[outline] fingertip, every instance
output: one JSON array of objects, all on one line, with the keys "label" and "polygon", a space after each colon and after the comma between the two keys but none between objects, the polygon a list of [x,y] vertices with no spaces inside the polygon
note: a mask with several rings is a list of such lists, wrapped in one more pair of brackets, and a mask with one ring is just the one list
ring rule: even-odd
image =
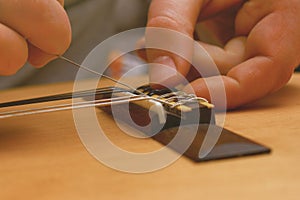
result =
[{"label": "fingertip", "polygon": [[189,94],[194,94],[198,96],[206,99],[211,102],[211,98],[209,90],[204,79],[205,78],[202,78],[198,79],[185,86],[183,89],[183,91]]},{"label": "fingertip", "polygon": [[145,38],[144,37],[138,41],[136,45],[136,52],[137,56],[138,56],[142,59],[146,61],[147,61],[147,56],[146,47],[145,43],[146,44]]},{"label": "fingertip", "polygon": [[170,80],[177,76],[177,71],[176,66],[172,58],[168,56],[160,56],[153,60],[154,61],[148,65],[150,65],[149,74],[150,81],[151,85],[157,88],[161,88],[162,86],[166,87],[170,87],[174,86],[175,82]]},{"label": "fingertip", "polygon": [[28,62],[33,66],[37,68],[40,68],[44,66],[48,63],[56,58],[57,58],[57,56],[51,55],[44,52],[38,48],[32,45],[33,44],[28,44],[28,53],[29,51],[28,58]]},{"label": "fingertip", "polygon": [[228,97],[228,82],[224,76],[216,76],[212,77],[206,78],[201,78],[194,81],[188,85],[183,89],[184,92],[194,94],[200,97],[207,99],[210,103],[214,104],[216,110],[220,111],[230,109],[236,106],[232,100],[235,100],[229,95]]},{"label": "fingertip", "polygon": [[145,49],[146,43],[145,37],[141,38],[136,44],[136,48],[139,49]]},{"label": "fingertip", "polygon": [[31,56],[28,60],[29,63],[36,68],[41,68],[48,64],[50,62],[56,58],[52,56],[50,57],[51,56],[47,56],[45,57],[38,57],[32,58]]}]

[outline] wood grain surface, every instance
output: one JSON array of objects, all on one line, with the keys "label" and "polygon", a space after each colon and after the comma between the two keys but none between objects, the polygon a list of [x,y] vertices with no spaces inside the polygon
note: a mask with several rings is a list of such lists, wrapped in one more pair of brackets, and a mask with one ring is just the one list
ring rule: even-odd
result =
[{"label": "wood grain surface", "polygon": [[[141,174],[132,174],[116,171],[102,164],[89,154],[80,140],[75,129],[72,111],[66,111],[5,119],[0,121],[0,200],[21,199],[49,199],[61,200],[70,199],[74,200],[99,199],[189,199],[193,200],[198,199],[299,199],[300,193],[300,99],[300,74],[295,74],[289,84],[278,92],[238,110],[227,113],[225,127],[241,135],[268,146],[273,149],[272,154],[201,163],[195,163],[186,158],[182,157],[171,165],[156,172]],[[107,135],[116,145],[129,151],[140,152],[147,152],[159,149],[161,145],[150,139],[135,139],[123,134],[121,130],[115,125],[111,118],[100,111],[97,111],[98,119]],[[1,92],[0,102],[72,91],[72,83],[20,88]]]}]

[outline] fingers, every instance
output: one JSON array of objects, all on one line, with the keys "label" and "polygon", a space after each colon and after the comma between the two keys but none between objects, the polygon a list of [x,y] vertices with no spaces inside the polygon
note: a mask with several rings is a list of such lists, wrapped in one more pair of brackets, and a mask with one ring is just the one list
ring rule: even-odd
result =
[{"label": "fingers", "polygon": [[28,51],[27,44],[24,38],[16,32],[8,27],[0,23],[0,74],[3,75],[11,75],[15,73],[23,66],[27,59],[28,55]]},{"label": "fingers", "polygon": [[[274,12],[261,20],[251,31],[247,40],[245,52],[246,60],[229,71],[226,76],[222,76],[222,82],[216,81],[217,77],[213,77],[205,79],[199,79],[191,83],[192,88],[195,90],[197,95],[205,97],[211,100],[210,92],[212,91],[218,93],[224,85],[226,93],[227,108],[231,109],[256,100],[279,89],[287,83],[293,73],[294,68],[300,63],[300,57],[298,53],[300,50],[300,43],[298,39],[300,36],[300,30],[295,27],[299,18],[297,15],[291,16],[289,13],[281,12]],[[217,101],[214,102],[218,108],[224,109],[224,100],[226,99],[217,98]],[[192,89],[186,88],[189,93]],[[293,32],[293,34],[288,33]]]},{"label": "fingers", "polygon": [[136,52],[137,56],[139,56],[142,60],[147,61],[147,55],[145,47],[145,39],[144,37],[142,38],[137,42],[136,47]]},{"label": "fingers", "polygon": [[52,54],[45,53],[45,52],[29,43],[28,44],[28,60],[27,60],[29,63],[37,68],[43,67],[45,64],[57,58],[58,57]]},{"label": "fingers", "polygon": [[203,8],[199,16],[199,21],[201,21],[216,15],[226,10],[233,10],[241,6],[245,1],[246,0],[225,0],[227,1],[221,0],[209,0],[211,1],[207,1],[207,3]]},{"label": "fingers", "polygon": [[[14,1],[10,1],[0,0],[0,21],[8,27],[14,30],[27,39],[27,40],[30,45],[30,62],[38,66],[41,66],[45,64],[55,56],[48,56],[51,55],[58,55],[63,54],[70,45],[71,37],[71,30],[69,21],[66,13],[58,1],[51,0],[37,1],[33,0],[23,1],[18,1],[17,5]],[[63,1],[59,2],[63,4]]]},{"label": "fingers", "polygon": [[[198,79],[190,85],[196,93],[196,95],[206,98],[211,101],[215,105],[217,109],[232,109],[253,101],[262,97],[269,93],[273,90],[275,81],[278,81],[278,72],[274,70],[275,64],[273,61],[266,57],[255,57],[239,65],[230,71],[227,76],[217,77],[211,77],[203,79]],[[222,89],[224,88],[226,95],[226,99],[222,98]],[[185,90],[189,93],[193,92],[188,86]],[[211,96],[212,93],[215,96]]]},{"label": "fingers", "polygon": [[[162,65],[158,65],[151,67],[150,74],[150,79],[154,82],[160,82],[171,78],[176,75],[176,70],[185,76],[189,70],[189,63],[179,56],[169,52],[169,48],[180,50],[185,56],[192,55],[191,49],[193,49],[188,39],[177,39],[180,38],[185,38],[179,35],[183,34],[192,39],[195,25],[202,5],[205,0],[153,0],[150,7],[147,26],[150,27],[164,28],[173,30],[179,32],[180,34],[173,34],[173,32],[153,31],[149,28],[146,33],[146,48],[159,46],[164,50],[168,49],[168,51],[151,50],[147,50],[147,57],[149,62],[165,65],[163,72],[160,69]],[[170,83],[175,85],[176,81]]]},{"label": "fingers", "polygon": [[236,35],[243,36],[248,35],[255,25],[274,10],[274,8],[273,1],[268,1],[268,3],[263,3],[259,0],[251,0],[253,1],[249,1],[245,2],[239,11],[236,17],[235,25],[236,27]]},{"label": "fingers", "polygon": [[[237,37],[232,39],[226,44],[224,48],[217,46],[201,42],[200,43],[207,52],[209,55],[213,60],[217,66],[220,73],[224,75],[228,73],[230,69],[231,69],[237,65],[245,61],[245,55],[246,37]],[[195,60],[200,59],[202,57],[197,55],[198,52],[194,52],[194,54]],[[201,63],[201,60],[195,62],[200,63]]]}]

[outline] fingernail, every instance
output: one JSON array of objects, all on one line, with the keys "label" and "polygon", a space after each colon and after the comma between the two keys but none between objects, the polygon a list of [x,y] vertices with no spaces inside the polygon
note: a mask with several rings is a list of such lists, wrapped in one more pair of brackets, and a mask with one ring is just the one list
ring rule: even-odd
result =
[{"label": "fingernail", "polygon": [[170,86],[173,83],[166,83],[169,81],[166,81],[177,75],[177,71],[176,66],[172,58],[168,56],[157,57],[151,64],[150,62],[150,68],[149,72],[150,78],[150,82],[153,84],[163,84],[161,85],[167,84],[166,87]]}]

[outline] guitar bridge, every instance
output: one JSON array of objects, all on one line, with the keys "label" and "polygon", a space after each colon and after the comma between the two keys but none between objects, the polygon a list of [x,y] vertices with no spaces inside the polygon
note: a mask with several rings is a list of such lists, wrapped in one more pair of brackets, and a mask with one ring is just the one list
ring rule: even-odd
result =
[{"label": "guitar bridge", "polygon": [[[174,91],[167,89],[157,90],[152,88],[148,85],[137,88],[136,94],[130,94],[130,96],[136,96],[144,95],[145,99],[136,101],[128,101],[128,104],[119,104],[100,108],[126,123],[131,127],[140,131],[159,142],[165,145],[197,162],[251,155],[265,153],[269,153],[270,149],[216,125],[215,120],[214,106],[205,99],[178,91]],[[190,130],[197,130],[197,133],[189,147],[183,151],[182,145],[176,141],[173,145],[169,145],[175,137],[180,128],[184,132],[185,136],[181,134],[179,140],[184,141],[190,134]],[[206,145],[205,142],[209,141],[210,136],[216,139],[213,147],[206,149],[206,153],[201,152]],[[166,120],[161,120],[162,116]],[[120,93],[115,94],[118,97]],[[162,112],[166,114],[161,115]]]}]

